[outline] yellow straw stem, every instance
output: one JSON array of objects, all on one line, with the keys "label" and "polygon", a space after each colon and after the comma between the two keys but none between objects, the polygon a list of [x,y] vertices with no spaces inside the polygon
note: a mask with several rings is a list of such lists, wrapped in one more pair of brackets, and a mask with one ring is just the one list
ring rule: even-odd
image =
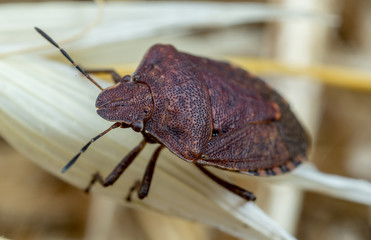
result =
[{"label": "yellow straw stem", "polygon": [[356,90],[371,91],[371,72],[354,69],[338,66],[315,65],[309,66],[300,66],[292,65],[277,61],[265,59],[239,58],[235,57],[233,58],[229,58],[230,61],[255,74],[284,74],[300,76],[308,76],[325,84]]}]

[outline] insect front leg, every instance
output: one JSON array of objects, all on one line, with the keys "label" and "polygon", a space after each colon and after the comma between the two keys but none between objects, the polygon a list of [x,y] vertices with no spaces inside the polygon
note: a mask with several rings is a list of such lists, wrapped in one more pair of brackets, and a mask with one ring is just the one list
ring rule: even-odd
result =
[{"label": "insect front leg", "polygon": [[129,191],[127,198],[126,197],[127,201],[131,201],[131,196],[134,191],[137,190],[138,198],[141,199],[145,198],[148,194],[149,190],[151,184],[154,171],[157,160],[160,153],[163,148],[163,145],[160,145],[153,154],[147,166],[143,177],[141,182],[137,180]]},{"label": "insect front leg", "polygon": [[85,192],[89,192],[91,188],[95,183],[97,181],[104,187],[110,186],[111,185],[115,183],[116,181],[133,161],[141,151],[147,143],[146,139],[143,139],[138,146],[137,146],[126,155],[114,169],[105,179],[101,176],[99,172],[95,173],[93,176],[91,181],[87,187],[86,186]]},{"label": "insect front leg", "polygon": [[198,164],[195,164],[200,170],[210,178],[220,185],[224,187],[230,191],[249,201],[254,201],[257,199],[256,198],[253,193],[246,190],[242,188],[228,182],[220,178],[213,174],[205,168],[202,166]]}]

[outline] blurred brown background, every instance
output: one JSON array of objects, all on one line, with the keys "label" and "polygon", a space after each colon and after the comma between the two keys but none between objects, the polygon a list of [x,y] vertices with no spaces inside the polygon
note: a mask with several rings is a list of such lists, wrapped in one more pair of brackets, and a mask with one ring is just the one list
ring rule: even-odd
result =
[{"label": "blurred brown background", "polygon": [[[1,138],[0,143],[0,189],[1,193],[0,204],[0,235],[13,239],[89,239],[86,235],[86,230],[89,225],[89,215],[91,211],[92,198],[87,195],[50,175],[18,153]],[[322,89],[320,104],[321,113],[311,161],[323,172],[356,178],[362,178],[371,181],[371,92],[324,85]],[[371,1],[367,0],[346,1],[348,0],[331,1],[327,0],[319,4],[323,11],[339,15],[342,24],[327,31],[320,47],[321,51],[314,58],[312,63],[331,64],[369,70],[371,66],[371,7]],[[305,194],[296,236],[300,239],[308,240],[323,239],[371,239],[371,207],[328,197],[323,195],[307,192]],[[185,239],[186,231],[195,231],[204,239],[235,239],[219,231],[182,220],[156,214],[116,207],[111,231],[109,239]],[[276,58],[283,49],[277,49],[276,41],[279,37],[280,25],[276,23],[264,23],[238,26],[238,31],[255,34],[256,39],[251,42],[259,45],[246,46],[243,55]],[[200,39],[216,34],[223,36],[223,29],[206,29],[198,32]],[[273,2],[279,4],[290,1],[262,1],[257,2]]]}]

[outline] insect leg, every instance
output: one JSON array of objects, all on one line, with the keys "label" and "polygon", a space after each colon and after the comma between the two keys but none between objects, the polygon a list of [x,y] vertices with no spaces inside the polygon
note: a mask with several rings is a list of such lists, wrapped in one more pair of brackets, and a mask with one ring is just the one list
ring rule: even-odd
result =
[{"label": "insect leg", "polygon": [[198,164],[195,164],[201,171],[217,183],[232,192],[247,200],[248,201],[255,201],[256,199],[256,198],[253,194],[253,193],[246,190],[230,183],[229,183],[213,174],[205,168],[202,166]]},{"label": "insect leg", "polygon": [[139,188],[141,183],[140,184],[140,180],[136,180],[132,186],[129,190],[126,198],[126,201],[131,202],[132,195],[134,191],[138,191]]},{"label": "insect leg", "polygon": [[111,185],[115,183],[116,181],[129,166],[144,147],[146,145],[147,141],[145,139],[141,141],[139,145],[129,152],[114,169],[105,179],[98,173],[95,173],[90,183],[84,191],[89,192],[91,187],[93,186],[96,181],[98,181],[102,186],[106,187]]},{"label": "insect leg", "polygon": [[87,73],[96,74],[110,74],[114,82],[117,83],[121,81],[122,79],[122,78],[115,70],[111,69],[85,69],[86,74]]},{"label": "insect leg", "polygon": [[89,146],[98,139],[103,136],[107,133],[113,129],[120,127],[122,124],[118,122],[117,122],[114,124],[109,128],[95,137],[90,140],[80,151],[78,154],[73,157],[73,159],[68,162],[62,170],[62,174],[63,173],[69,169],[76,161],[81,154],[86,151]]},{"label": "insect leg", "polygon": [[145,198],[148,194],[152,179],[155,167],[156,162],[160,153],[163,148],[163,145],[160,145],[153,154],[147,166],[141,182],[139,180],[134,183],[127,196],[127,201],[131,201],[131,196],[134,191],[137,190],[139,200]]},{"label": "insect leg", "polygon": [[163,148],[163,145],[162,145],[158,147],[152,156],[151,159],[146,168],[145,173],[141,182],[140,187],[138,191],[138,198],[141,199],[142,199],[148,195],[149,189],[151,184],[152,178],[154,171],[156,162],[160,153]]}]

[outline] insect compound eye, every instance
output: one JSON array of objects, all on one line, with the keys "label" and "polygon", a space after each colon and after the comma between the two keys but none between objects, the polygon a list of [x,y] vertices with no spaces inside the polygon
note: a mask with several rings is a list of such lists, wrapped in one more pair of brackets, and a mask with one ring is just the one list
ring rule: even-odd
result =
[{"label": "insect compound eye", "polygon": [[143,125],[143,121],[139,120],[138,120],[134,122],[133,122],[131,126],[133,130],[137,132],[141,132],[142,131],[144,126]]},{"label": "insect compound eye", "polygon": [[129,75],[125,75],[122,79],[123,82],[131,82],[132,81],[132,77]]}]

